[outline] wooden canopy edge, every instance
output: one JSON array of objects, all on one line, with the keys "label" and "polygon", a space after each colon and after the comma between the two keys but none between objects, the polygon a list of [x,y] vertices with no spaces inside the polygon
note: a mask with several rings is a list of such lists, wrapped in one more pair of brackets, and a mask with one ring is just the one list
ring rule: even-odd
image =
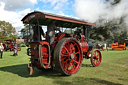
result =
[{"label": "wooden canopy edge", "polygon": [[38,11],[34,11],[34,12],[29,13],[20,21],[23,21],[23,23],[31,21],[32,19],[36,19],[45,18],[56,20],[68,22],[80,24],[84,25],[88,25],[95,26],[94,24],[86,22],[82,20],[77,19],[64,16],[52,14]]}]

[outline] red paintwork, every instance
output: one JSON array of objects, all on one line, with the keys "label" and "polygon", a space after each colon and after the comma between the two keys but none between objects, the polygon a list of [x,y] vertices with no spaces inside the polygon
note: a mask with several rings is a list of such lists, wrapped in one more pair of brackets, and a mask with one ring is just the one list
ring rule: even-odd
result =
[{"label": "red paintwork", "polygon": [[77,23],[81,24],[92,25],[94,26],[94,24],[88,23],[84,21],[79,21],[81,20],[78,21],[77,19],[73,19],[69,18],[71,19],[68,18],[55,16],[50,15],[46,14],[45,13],[45,18],[48,18],[58,20],[69,22]]},{"label": "red paintwork", "polygon": [[4,49],[6,52],[7,49],[5,45],[6,43],[7,45],[11,50],[12,52],[13,50],[13,43],[11,43],[15,40],[11,39],[5,39],[7,40],[3,40],[5,41],[4,45]]},{"label": "red paintwork", "polygon": [[125,43],[121,44],[120,45],[117,41],[116,43],[111,43],[111,46],[112,50],[126,50],[125,45],[126,47]]},{"label": "red paintwork", "polygon": [[81,35],[81,41],[80,39],[81,42],[85,40],[85,36],[83,35]]},{"label": "red paintwork", "polygon": [[9,48],[10,48],[12,52],[13,50],[13,45],[11,44],[9,44]]},{"label": "red paintwork", "polygon": [[71,34],[65,33],[60,33],[62,34],[57,34],[53,43],[52,45],[55,49],[56,44],[63,38],[66,37],[71,37]]},{"label": "red paintwork", "polygon": [[42,45],[41,50],[42,62],[43,66],[46,68],[48,68],[50,64],[49,60],[50,56],[48,50],[49,43],[47,42],[43,42],[41,43]]},{"label": "red paintwork", "polygon": [[64,44],[62,48],[61,55],[61,61],[60,59],[62,67],[66,73],[71,74],[72,74],[76,73],[79,69],[81,65],[82,61],[82,51],[80,45],[78,43],[71,39],[67,40]]},{"label": "red paintwork", "polygon": [[65,38],[65,33],[61,34],[59,34],[55,39],[56,42],[60,41],[64,36]]},{"label": "red paintwork", "polygon": [[82,49],[83,53],[87,52],[87,51],[89,47],[88,48],[88,43],[84,41],[85,42],[80,42],[80,45]]},{"label": "red paintwork", "polygon": [[71,34],[66,33],[62,33],[60,34],[56,37],[55,41],[58,42],[64,37],[71,37]]},{"label": "red paintwork", "polygon": [[[4,45],[4,49],[6,52],[7,49],[5,45],[6,43],[8,47],[9,47],[10,51],[14,51],[14,47],[13,49],[14,43],[13,44],[14,40],[15,39],[7,39],[3,41],[5,41],[6,42],[2,45]],[[22,50],[21,49],[20,45],[19,47],[18,45],[18,51]]]},{"label": "red paintwork", "polygon": [[90,52],[91,51],[87,52],[87,56],[89,56]]}]

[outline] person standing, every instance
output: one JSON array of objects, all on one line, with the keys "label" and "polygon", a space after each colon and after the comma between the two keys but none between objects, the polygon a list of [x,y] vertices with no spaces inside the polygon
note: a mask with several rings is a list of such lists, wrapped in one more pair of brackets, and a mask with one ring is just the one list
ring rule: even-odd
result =
[{"label": "person standing", "polygon": [[2,59],[4,47],[2,42],[0,45],[0,47],[1,59]]},{"label": "person standing", "polygon": [[50,45],[51,48],[53,46],[51,46],[54,41],[55,37],[55,31],[57,28],[55,24],[55,21],[52,21],[47,27],[47,29],[46,38]]},{"label": "person standing", "polygon": [[105,42],[104,46],[104,50],[105,48],[108,52],[107,44]]},{"label": "person standing", "polygon": [[17,44],[14,44],[14,52],[13,56],[17,56],[18,55],[17,52],[17,48],[18,50]]},{"label": "person standing", "polygon": [[33,33],[34,31],[33,37],[34,41],[42,41],[41,35],[42,36],[44,37],[45,35],[43,30],[41,26],[34,26],[33,29]]}]

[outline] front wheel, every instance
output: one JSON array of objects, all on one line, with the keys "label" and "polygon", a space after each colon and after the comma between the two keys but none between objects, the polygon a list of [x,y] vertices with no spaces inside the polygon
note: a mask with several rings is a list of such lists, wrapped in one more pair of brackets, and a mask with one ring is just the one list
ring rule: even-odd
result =
[{"label": "front wheel", "polygon": [[101,52],[97,49],[96,49],[92,51],[91,58],[91,63],[93,66],[94,67],[99,66],[101,62],[102,56],[101,57]]},{"label": "front wheel", "polygon": [[82,56],[82,51],[80,46],[76,39],[70,38],[65,38],[61,40],[60,41],[60,42],[56,45],[54,53],[54,57],[55,67],[58,71],[65,75],[71,75],[76,73],[80,69],[83,57]]}]

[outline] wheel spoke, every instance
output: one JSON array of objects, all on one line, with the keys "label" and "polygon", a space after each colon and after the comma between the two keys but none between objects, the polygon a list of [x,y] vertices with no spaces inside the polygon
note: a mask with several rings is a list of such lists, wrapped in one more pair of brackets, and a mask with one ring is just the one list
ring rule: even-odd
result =
[{"label": "wheel spoke", "polygon": [[99,53],[97,53],[96,58],[99,57]]},{"label": "wheel spoke", "polygon": [[66,69],[67,70],[69,66],[70,65],[66,63],[64,64],[63,65],[64,69]]},{"label": "wheel spoke", "polygon": [[76,65],[72,63],[74,62],[70,62],[68,68],[68,70],[73,71],[74,71],[76,66],[74,66]]},{"label": "wheel spoke", "polygon": [[95,53],[94,51],[93,56],[96,56],[96,52]]},{"label": "wheel spoke", "polygon": [[68,57],[62,57],[61,62],[65,62],[63,61]]},{"label": "wheel spoke", "polygon": [[76,67],[74,64],[71,69],[71,71],[74,71]]},{"label": "wheel spoke", "polygon": [[96,61],[95,65],[98,65],[100,62],[99,58],[95,58],[97,59],[94,61]]},{"label": "wheel spoke", "polygon": [[71,61],[70,63],[66,63],[64,67],[65,67],[65,70],[70,71],[72,67]]},{"label": "wheel spoke", "polygon": [[69,53],[68,49],[64,46],[62,47]]},{"label": "wheel spoke", "polygon": [[93,56],[93,59],[96,59],[96,56]]},{"label": "wheel spoke", "polygon": [[80,54],[80,51],[79,51],[73,54],[77,55],[75,54]]},{"label": "wheel spoke", "polygon": [[66,58],[65,62],[63,58],[63,61],[61,58],[61,63],[64,64],[69,61],[69,57],[67,60]]},{"label": "wheel spoke", "polygon": [[96,64],[100,63],[99,62],[99,60],[97,58]]},{"label": "wheel spoke", "polygon": [[70,42],[67,42],[67,45],[70,46]]},{"label": "wheel spoke", "polygon": [[73,60],[77,60],[78,58],[76,55]]},{"label": "wheel spoke", "polygon": [[65,46],[68,50],[70,53],[70,42],[67,42],[67,44],[65,44]]},{"label": "wheel spoke", "polygon": [[77,65],[78,63],[78,61],[74,60],[72,61],[74,64],[74,61]]},{"label": "wheel spoke", "polygon": [[70,47],[70,53],[73,53],[73,50],[74,46],[71,42]]},{"label": "wheel spoke", "polygon": [[95,59],[92,60],[95,61]]},{"label": "wheel spoke", "polygon": [[61,54],[61,56],[65,56],[68,57],[70,55],[68,54]]},{"label": "wheel spoke", "polygon": [[78,45],[75,43],[74,43],[73,47],[74,45],[74,47]]},{"label": "wheel spoke", "polygon": [[72,42],[69,46],[70,50],[70,52],[72,52],[72,48],[71,50],[72,46]]}]

